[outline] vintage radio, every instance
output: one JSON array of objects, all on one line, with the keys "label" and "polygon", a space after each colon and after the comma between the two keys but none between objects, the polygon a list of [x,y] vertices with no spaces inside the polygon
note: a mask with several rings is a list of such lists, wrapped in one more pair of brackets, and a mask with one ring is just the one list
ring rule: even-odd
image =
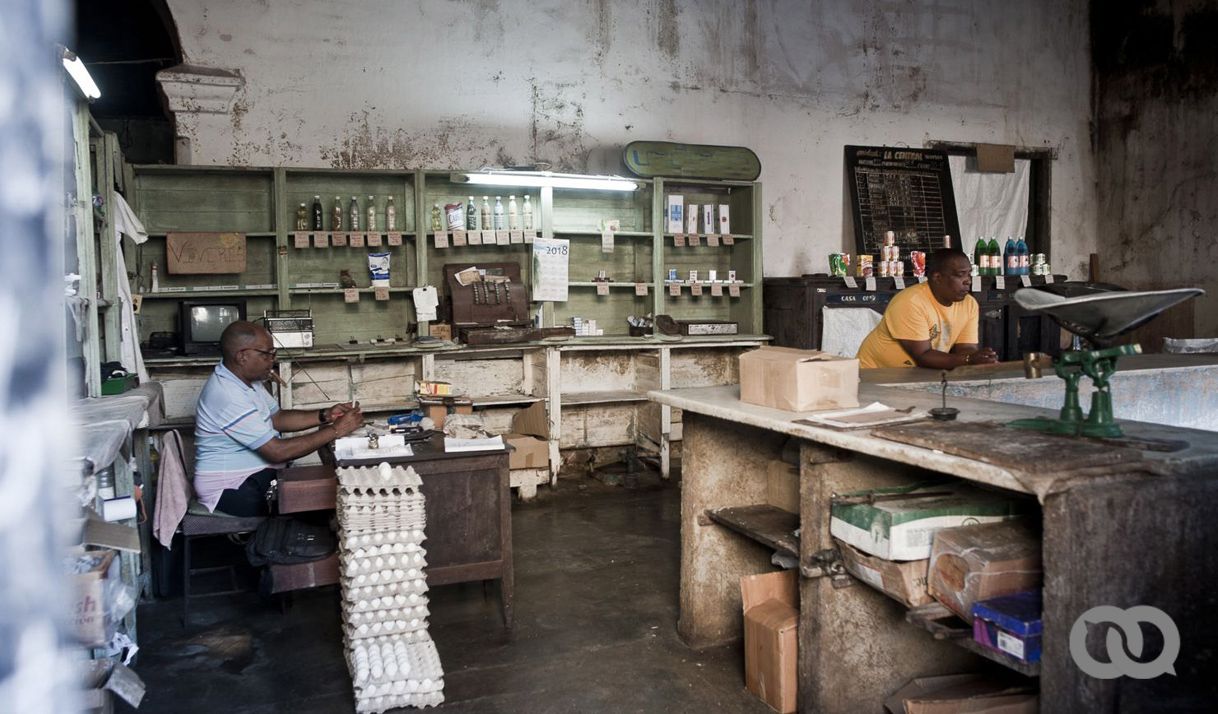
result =
[{"label": "vintage radio", "polygon": [[314,323],[311,310],[289,310],[267,311],[263,315],[264,326],[271,334],[275,348],[295,349],[312,348],[314,343]]}]

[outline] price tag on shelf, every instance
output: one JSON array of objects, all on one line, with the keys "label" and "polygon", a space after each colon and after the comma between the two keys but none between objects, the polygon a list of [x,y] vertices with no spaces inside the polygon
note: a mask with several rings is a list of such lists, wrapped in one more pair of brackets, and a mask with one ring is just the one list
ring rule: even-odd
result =
[{"label": "price tag on shelf", "polygon": [[734,245],[734,236],[730,234],[722,234],[722,241],[724,245]]},{"label": "price tag on shelf", "polygon": [[434,235],[434,241],[436,249],[441,249],[448,248],[449,244],[449,238],[447,232],[436,232]]},{"label": "price tag on shelf", "polygon": [[669,295],[675,297],[679,297],[681,294],[681,285],[678,283],[674,283],[669,285]]},{"label": "price tag on shelf", "polygon": [[1031,279],[1029,275],[1020,275],[1020,282],[1022,287],[1030,287],[1032,284]]},{"label": "price tag on shelf", "polygon": [[524,240],[526,244],[530,244],[534,242],[538,237],[538,231],[526,231],[524,234]]},{"label": "price tag on shelf", "polygon": [[330,244],[329,235],[325,233],[313,233],[313,246],[316,248],[328,248]]},{"label": "price tag on shelf", "polygon": [[599,296],[609,296],[609,283],[605,281],[598,281],[596,285],[596,294]]},{"label": "price tag on shelf", "polygon": [[905,281],[903,276],[894,276],[894,283],[896,290],[903,290],[906,286]]},{"label": "price tag on shelf", "polygon": [[973,276],[971,280],[971,292],[981,292],[981,276]]},{"label": "price tag on shelf", "polygon": [[720,243],[720,236],[717,234],[706,234],[707,242],[708,246],[713,247],[718,247]]},{"label": "price tag on shelf", "polygon": [[615,245],[614,240],[614,232],[609,230],[601,232],[601,251],[604,253],[610,253],[614,252]]},{"label": "price tag on shelf", "polygon": [[331,244],[335,247],[346,247],[348,244],[348,237],[346,233],[340,232],[333,232],[331,235]]},{"label": "price tag on shelf", "polygon": [[310,247],[309,234],[304,232],[293,232],[294,247],[299,249]]},{"label": "price tag on shelf", "polygon": [[499,230],[494,232],[495,238],[496,245],[510,245],[510,236],[508,231],[504,230]]},{"label": "price tag on shelf", "polygon": [[723,293],[723,285],[720,283],[711,283],[711,296],[716,297],[721,297]]},{"label": "price tag on shelf", "polygon": [[703,292],[703,285],[700,283],[695,283],[691,285],[691,295],[696,296],[701,296]]},{"label": "price tag on shelf", "polygon": [[870,276],[865,278],[865,290],[873,292],[877,290],[877,282],[875,276]]},{"label": "price tag on shelf", "polygon": [[846,287],[853,289],[857,289],[858,285],[856,279],[852,276],[844,276],[843,280]]},{"label": "price tag on shelf", "polygon": [[387,244],[390,246],[402,246],[402,237],[401,233],[395,232],[391,232],[387,234]]},{"label": "price tag on shelf", "polygon": [[684,233],[678,233],[674,235],[674,247],[684,247],[686,244],[686,238]]},{"label": "price tag on shelf", "polygon": [[1005,290],[1006,286],[1005,281],[1005,276],[996,276],[995,285],[996,289],[1001,290]]},{"label": "price tag on shelf", "polygon": [[343,290],[344,302],[347,303],[358,303],[360,300],[359,292],[357,288],[347,288]]},{"label": "price tag on shelf", "polygon": [[[485,238],[486,234],[491,233],[488,231],[469,231],[467,234],[467,240],[469,245],[481,245],[486,242]],[[493,242],[493,240],[489,242]]]},{"label": "price tag on shelf", "polygon": [[350,244],[353,247],[365,247],[365,234],[361,232],[357,233],[354,232],[349,234]]},{"label": "price tag on shelf", "polygon": [[1045,277],[1045,284],[1053,284],[1054,282],[1054,276],[1051,274],[1047,274],[1043,277]]},{"label": "price tag on shelf", "polygon": [[374,287],[374,298],[378,301],[388,301],[390,297],[389,287]]},{"label": "price tag on shelf", "polygon": [[634,294],[637,296],[646,296],[649,294],[648,283],[635,283],[634,288]]},{"label": "price tag on shelf", "polygon": [[917,281],[919,284],[926,283],[927,279],[925,275],[921,275],[923,276],[917,276]]},{"label": "price tag on shelf", "polygon": [[701,238],[700,234],[690,234],[687,236],[688,244],[692,247],[701,247]]},{"label": "price tag on shelf", "polygon": [[741,286],[738,284],[730,284],[729,287],[729,296],[735,298],[740,297],[740,290]]},{"label": "price tag on shelf", "polygon": [[510,243],[515,244],[524,244],[524,235],[523,231],[519,230],[513,230],[509,231],[510,235]]},{"label": "price tag on shelf", "polygon": [[467,231],[462,230],[452,232],[452,244],[455,246],[464,246],[468,244],[468,236]]},{"label": "price tag on shelf", "polygon": [[382,244],[382,234],[378,233],[367,233],[367,242],[368,246],[373,247],[380,247]]}]

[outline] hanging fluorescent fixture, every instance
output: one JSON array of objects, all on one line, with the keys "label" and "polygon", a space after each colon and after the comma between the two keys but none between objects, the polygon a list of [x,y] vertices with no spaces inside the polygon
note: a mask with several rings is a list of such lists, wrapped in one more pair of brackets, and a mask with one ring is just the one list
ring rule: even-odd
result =
[{"label": "hanging fluorescent fixture", "polygon": [[639,187],[635,181],[614,176],[595,176],[528,171],[489,171],[452,174],[450,179],[456,183],[462,183],[497,186],[548,187],[566,189],[577,189],[619,191],[635,191]]},{"label": "hanging fluorescent fixture", "polygon": [[101,92],[83,63],[76,54],[65,48],[61,48],[61,59],[63,66],[75,82],[84,96],[91,101],[100,98]]}]

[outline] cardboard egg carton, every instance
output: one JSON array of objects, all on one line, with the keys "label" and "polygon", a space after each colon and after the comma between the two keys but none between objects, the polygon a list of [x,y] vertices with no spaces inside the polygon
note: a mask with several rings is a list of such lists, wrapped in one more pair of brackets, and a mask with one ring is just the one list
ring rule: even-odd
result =
[{"label": "cardboard egg carton", "polygon": [[426,538],[424,528],[387,529],[383,531],[351,530],[340,528],[337,537],[343,557],[352,554],[359,549],[388,544],[400,544],[409,552],[413,552],[409,546],[419,546]]},{"label": "cardboard egg carton", "polygon": [[376,622],[358,625],[353,625],[347,622],[343,623],[344,635],[350,640],[355,640],[383,636],[396,635],[417,632],[426,632],[428,625],[427,619],[411,617],[392,621]]},{"label": "cardboard egg carton", "polygon": [[383,462],[375,466],[346,466],[337,468],[336,472],[341,494],[344,489],[373,489],[392,488],[417,489],[423,482],[412,466],[396,466]]},{"label": "cardboard egg carton", "polygon": [[[354,600],[374,597],[386,594],[426,593],[428,588],[425,578],[421,575],[409,577],[404,569],[391,570],[358,575],[352,578],[340,576],[340,583],[343,593],[343,597]],[[394,589],[376,590],[381,587],[390,588]]]},{"label": "cardboard egg carton", "polygon": [[439,705],[443,703],[444,699],[442,691],[428,693],[382,696],[355,700],[357,714],[379,714],[394,709],[405,707],[425,708]]}]

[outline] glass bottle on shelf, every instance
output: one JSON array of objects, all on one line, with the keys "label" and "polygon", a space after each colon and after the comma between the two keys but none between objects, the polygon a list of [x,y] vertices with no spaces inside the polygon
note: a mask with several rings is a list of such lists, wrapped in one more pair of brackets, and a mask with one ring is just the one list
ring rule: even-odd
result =
[{"label": "glass bottle on shelf", "polygon": [[438,203],[433,203],[433,206],[431,210],[431,229],[434,231],[443,231],[443,215],[440,207]]},{"label": "glass bottle on shelf", "polygon": [[319,231],[323,230],[323,209],[319,195],[314,195],[311,213],[312,222],[311,229],[315,231]]},{"label": "glass bottle on shelf", "polygon": [[469,196],[466,208],[466,230],[479,230],[479,210],[474,196]]},{"label": "glass bottle on shelf", "polygon": [[357,196],[351,196],[349,207],[350,223],[350,229],[354,231],[360,230],[360,211]]},{"label": "glass bottle on shelf", "polygon": [[303,231],[308,230],[309,226],[308,211],[306,204],[302,202],[299,205],[296,214],[296,231]]},{"label": "glass bottle on shelf", "polygon": [[397,223],[396,208],[393,195],[386,198],[386,230],[391,231],[397,231]]},{"label": "glass bottle on shelf", "polygon": [[500,196],[496,196],[493,212],[493,228],[496,230],[501,230],[505,228],[505,213],[503,204]]},{"label": "glass bottle on shelf", "polygon": [[488,196],[483,196],[480,214],[481,226],[482,230],[488,230],[492,227],[491,209]]},{"label": "glass bottle on shelf", "polygon": [[331,231],[342,231],[344,220],[344,213],[340,196],[335,195],[332,211],[332,222]]},{"label": "glass bottle on shelf", "polygon": [[507,227],[511,230],[515,230],[519,229],[518,213],[516,199],[515,195],[509,195],[509,201],[507,207]]},{"label": "glass bottle on shelf", "polygon": [[523,219],[523,228],[526,230],[533,230],[533,210],[529,195],[525,195],[523,198],[523,205],[522,209]]},{"label": "glass bottle on shelf", "polygon": [[369,231],[376,231],[376,207],[374,195],[369,195],[367,203],[367,216],[366,229]]}]

